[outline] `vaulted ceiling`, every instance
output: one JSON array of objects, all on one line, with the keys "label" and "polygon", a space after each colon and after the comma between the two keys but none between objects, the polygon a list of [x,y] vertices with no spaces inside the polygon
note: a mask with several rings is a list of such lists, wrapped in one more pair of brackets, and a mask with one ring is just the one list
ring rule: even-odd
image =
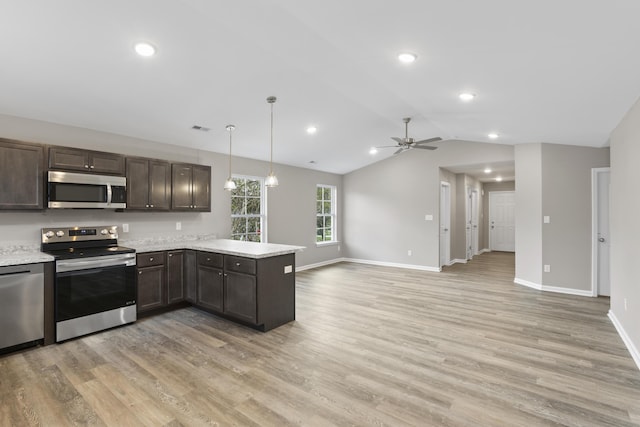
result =
[{"label": "vaulted ceiling", "polygon": [[[545,142],[601,147],[607,144],[609,134],[640,95],[640,57],[638,53],[640,2],[634,0],[584,1],[441,0],[351,1],[249,0],[237,1],[183,0],[163,1],[5,0],[0,3],[0,114],[14,115],[225,153],[228,146],[225,124],[236,124],[234,151],[237,155],[265,160],[269,158],[269,95],[278,96],[274,108],[274,162],[343,174],[391,155],[395,149],[382,149],[372,157],[369,147],[393,144],[389,137],[404,135],[403,117],[413,117],[408,133],[417,139],[439,136],[447,140],[453,139],[510,144]],[[137,41],[148,41],[158,49],[155,57],[138,57],[132,48]],[[408,51],[418,55],[413,64],[399,63],[397,55]],[[464,91],[477,95],[466,103],[457,96]],[[211,129],[207,132],[192,130],[193,124]],[[316,134],[306,134],[309,125],[317,126]],[[490,131],[499,134],[496,140],[488,140]]]}]

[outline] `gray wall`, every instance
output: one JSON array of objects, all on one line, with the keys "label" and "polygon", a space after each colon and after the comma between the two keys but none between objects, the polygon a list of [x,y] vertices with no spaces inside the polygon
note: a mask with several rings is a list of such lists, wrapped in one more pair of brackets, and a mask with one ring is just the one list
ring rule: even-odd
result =
[{"label": "gray wall", "polygon": [[626,333],[630,345],[635,349],[636,362],[640,367],[640,295],[640,281],[636,264],[637,260],[638,242],[640,242],[640,228],[638,224],[638,212],[640,212],[640,200],[637,196],[640,179],[640,168],[638,164],[640,157],[640,100],[633,107],[613,132],[610,139],[611,147],[610,228],[611,240],[611,312]]},{"label": "gray wall", "polygon": [[482,196],[482,207],[480,225],[481,223],[481,233],[479,239],[479,246],[480,250],[485,249],[489,249],[489,193],[493,191],[515,191],[515,181],[503,181],[501,182],[487,182],[482,184],[482,190],[484,194]]},{"label": "gray wall", "polygon": [[[415,150],[391,157],[348,174],[344,176],[344,239],[347,258],[412,265],[437,269],[439,265],[439,192],[441,173],[439,168],[495,161],[513,161],[513,146],[477,143],[462,141],[446,141],[439,144],[439,150],[426,152]],[[433,215],[434,221],[425,221],[425,214]],[[412,250],[413,256],[407,256],[407,250]]]},{"label": "gray wall", "polygon": [[517,280],[533,283],[538,285],[542,285],[542,187],[541,144],[522,144],[514,147],[515,167],[515,220],[516,224],[515,235],[515,255],[516,261],[515,276]]},{"label": "gray wall", "polygon": [[550,223],[542,225],[542,264],[551,265],[551,271],[542,274],[544,286],[566,288],[587,291],[591,290],[591,240],[592,228],[591,213],[592,209],[591,168],[609,166],[609,148],[595,148],[550,144],[542,144],[542,216],[550,216]]},{"label": "gray wall", "polygon": [[[39,243],[39,229],[47,226],[117,224],[129,223],[131,233],[121,233],[121,240],[146,238],[150,237],[201,234],[215,234],[220,238],[230,237],[230,194],[222,188],[228,173],[228,157],[223,154],[187,148],[85,129],[14,117],[0,115],[0,126],[2,137],[54,145],[59,145],[114,152],[125,154],[201,164],[212,165],[212,213],[145,213],[125,212],[119,213],[107,210],[47,210],[43,212],[0,212],[0,233],[3,237],[3,242]],[[297,255],[297,266],[319,263],[341,257],[339,245],[315,247],[315,200],[317,184],[337,185],[338,191],[338,223],[342,223],[342,176],[310,170],[280,165],[273,165],[280,182],[278,187],[268,190],[268,242],[307,246],[306,250]],[[234,157],[233,173],[264,177],[268,172],[268,162]],[[212,141],[212,147],[224,151],[228,146],[223,133],[221,141]],[[176,221],[182,222],[182,231],[176,231]],[[338,239],[342,238],[342,231],[338,226]]]}]

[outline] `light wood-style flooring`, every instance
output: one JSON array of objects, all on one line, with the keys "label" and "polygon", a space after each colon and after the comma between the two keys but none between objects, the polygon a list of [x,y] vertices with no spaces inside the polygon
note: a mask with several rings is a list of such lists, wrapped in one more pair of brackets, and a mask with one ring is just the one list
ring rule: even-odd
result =
[{"label": "light wood-style flooring", "polygon": [[0,357],[0,426],[64,426],[68,425],[151,426],[290,426],[497,426],[640,426],[640,373],[607,317],[609,300],[545,293],[513,284],[513,253],[485,253],[467,264],[459,264],[436,273],[344,263],[297,273],[297,321],[263,334],[191,308],[183,309],[145,319],[134,324],[63,343]]}]

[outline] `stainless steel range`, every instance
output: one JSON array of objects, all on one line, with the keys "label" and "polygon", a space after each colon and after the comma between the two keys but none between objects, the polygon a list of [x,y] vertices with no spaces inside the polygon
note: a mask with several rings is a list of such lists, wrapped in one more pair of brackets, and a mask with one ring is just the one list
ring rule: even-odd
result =
[{"label": "stainless steel range", "polygon": [[43,228],[41,250],[55,257],[56,268],[55,281],[55,301],[56,343],[61,341],[136,321],[137,317],[136,310],[137,285],[136,278],[136,255],[134,249],[118,246],[117,226]]}]

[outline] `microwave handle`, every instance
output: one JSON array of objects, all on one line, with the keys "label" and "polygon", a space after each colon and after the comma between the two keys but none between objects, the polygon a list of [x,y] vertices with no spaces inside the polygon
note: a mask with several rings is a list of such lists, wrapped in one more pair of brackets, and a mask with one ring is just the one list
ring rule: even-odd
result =
[{"label": "microwave handle", "polygon": [[107,203],[109,206],[112,202],[112,189],[111,184],[107,184]]}]

